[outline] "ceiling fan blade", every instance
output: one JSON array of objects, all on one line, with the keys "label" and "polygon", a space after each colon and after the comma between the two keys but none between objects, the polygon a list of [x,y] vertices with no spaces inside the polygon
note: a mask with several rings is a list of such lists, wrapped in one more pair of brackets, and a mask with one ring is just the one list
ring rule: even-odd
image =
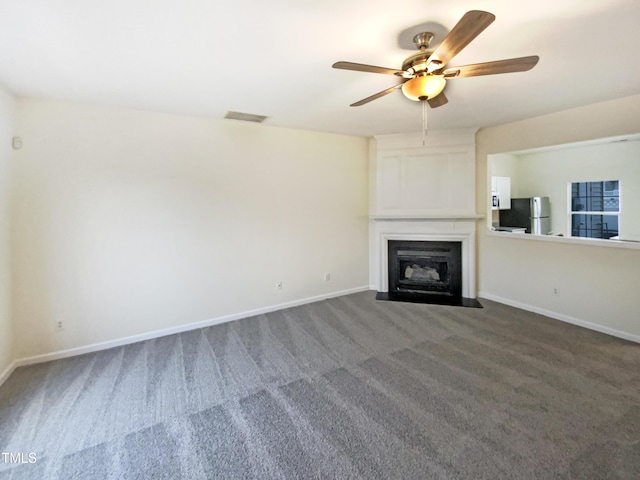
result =
[{"label": "ceiling fan blade", "polygon": [[438,61],[441,67],[445,65],[495,20],[495,16],[489,12],[473,10],[467,12],[453,28],[429,58],[429,62]]},{"label": "ceiling fan blade", "polygon": [[447,79],[459,77],[467,77],[507,73],[527,71],[531,69],[539,62],[539,56],[522,57],[462,66],[445,69],[443,73]]},{"label": "ceiling fan blade", "polygon": [[440,94],[433,98],[427,100],[428,103],[431,108],[436,108],[444,105],[449,102],[448,101],[447,97],[443,94],[445,93],[440,93]]},{"label": "ceiling fan blade", "polygon": [[332,67],[337,69],[341,69],[373,73],[402,76],[404,73],[403,71],[389,68],[356,63],[343,61],[340,61],[333,64]]},{"label": "ceiling fan blade", "polygon": [[401,87],[404,82],[397,85],[389,88],[359,101],[354,103],[349,106],[353,107],[358,107],[389,94],[395,90]]}]

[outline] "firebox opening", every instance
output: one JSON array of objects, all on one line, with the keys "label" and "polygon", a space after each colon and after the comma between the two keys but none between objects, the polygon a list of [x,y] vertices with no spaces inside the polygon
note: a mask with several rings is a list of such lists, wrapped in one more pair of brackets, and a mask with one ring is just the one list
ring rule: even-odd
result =
[{"label": "firebox opening", "polygon": [[415,291],[420,292],[426,290],[439,293],[448,293],[449,278],[448,271],[448,263],[445,261],[440,261],[429,259],[399,259],[400,264],[399,268],[400,276],[398,283],[399,287],[407,291]]},{"label": "firebox opening", "polygon": [[459,298],[462,294],[462,251],[461,242],[407,241],[400,241],[390,240],[388,246],[389,293],[409,293],[452,296]]}]

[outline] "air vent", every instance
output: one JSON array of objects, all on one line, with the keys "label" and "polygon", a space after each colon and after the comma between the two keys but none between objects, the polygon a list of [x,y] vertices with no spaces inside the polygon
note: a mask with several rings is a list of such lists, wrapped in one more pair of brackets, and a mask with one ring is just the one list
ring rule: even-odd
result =
[{"label": "air vent", "polygon": [[226,113],[224,118],[227,119],[237,120],[257,123],[261,123],[269,117],[265,116],[253,114],[230,111]]}]

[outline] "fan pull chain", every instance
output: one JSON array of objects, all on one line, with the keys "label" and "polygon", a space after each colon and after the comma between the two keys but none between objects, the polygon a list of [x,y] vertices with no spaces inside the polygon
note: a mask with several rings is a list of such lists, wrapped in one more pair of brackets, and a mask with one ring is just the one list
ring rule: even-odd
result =
[{"label": "fan pull chain", "polygon": [[423,138],[422,145],[424,146],[426,145],[427,125],[427,103],[426,99],[421,101],[423,108],[423,113],[422,117],[423,121]]}]

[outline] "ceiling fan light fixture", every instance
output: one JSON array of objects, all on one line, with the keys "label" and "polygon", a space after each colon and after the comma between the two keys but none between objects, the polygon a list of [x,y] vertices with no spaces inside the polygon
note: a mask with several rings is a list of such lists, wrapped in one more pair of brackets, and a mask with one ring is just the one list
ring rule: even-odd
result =
[{"label": "ceiling fan light fixture", "polygon": [[433,98],[441,93],[445,86],[446,82],[443,75],[424,75],[413,78],[402,85],[402,91],[407,98],[414,101],[427,100]]}]

